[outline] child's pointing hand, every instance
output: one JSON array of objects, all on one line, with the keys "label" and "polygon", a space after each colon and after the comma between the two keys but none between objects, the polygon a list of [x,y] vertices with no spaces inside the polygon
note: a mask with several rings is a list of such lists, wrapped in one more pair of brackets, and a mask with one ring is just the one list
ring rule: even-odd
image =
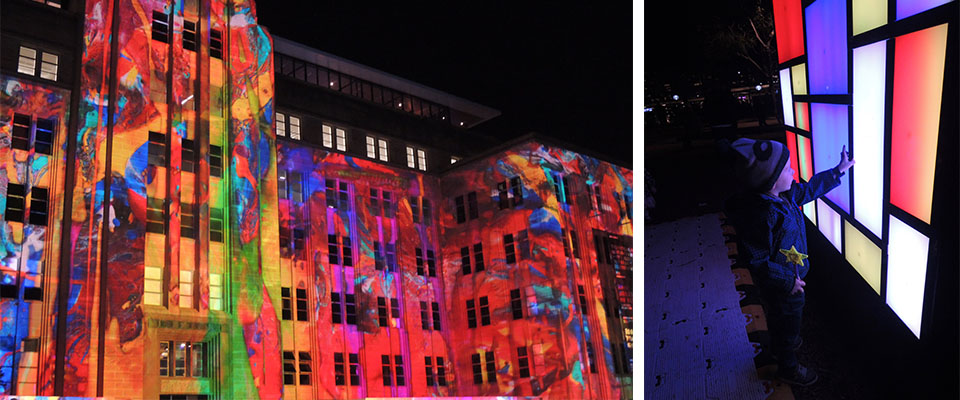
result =
[{"label": "child's pointing hand", "polygon": [[844,145],[840,156],[841,156],[839,165],[837,166],[839,173],[843,173],[855,164],[855,160],[848,158],[848,155],[845,149],[846,146]]}]

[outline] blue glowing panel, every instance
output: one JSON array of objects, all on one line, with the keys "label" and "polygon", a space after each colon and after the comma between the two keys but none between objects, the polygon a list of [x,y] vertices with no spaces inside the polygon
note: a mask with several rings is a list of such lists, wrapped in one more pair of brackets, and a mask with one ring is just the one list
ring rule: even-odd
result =
[{"label": "blue glowing panel", "polygon": [[846,10],[846,2],[842,0],[818,0],[806,8],[805,14],[809,88],[809,94],[848,94],[848,56]]},{"label": "blue glowing panel", "polygon": [[853,50],[853,148],[857,164],[853,172],[856,176],[854,182],[854,218],[858,220],[876,236],[881,238],[883,210],[884,130],[886,49],[887,41],[881,41]]},{"label": "blue glowing panel", "polygon": [[896,0],[896,19],[899,20],[950,2],[953,0]]},{"label": "blue glowing panel", "polygon": [[[839,164],[841,150],[845,145],[849,152],[849,106],[843,105],[812,103],[811,108],[813,154],[815,171],[816,173],[833,168]],[[841,178],[841,185],[828,192],[826,196],[846,212],[850,212],[849,173]]]}]

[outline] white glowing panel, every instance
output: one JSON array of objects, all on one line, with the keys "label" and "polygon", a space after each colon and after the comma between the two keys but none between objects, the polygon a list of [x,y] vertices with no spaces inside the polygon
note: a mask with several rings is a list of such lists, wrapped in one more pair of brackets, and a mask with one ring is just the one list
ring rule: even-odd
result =
[{"label": "white glowing panel", "polygon": [[802,206],[803,211],[806,216],[815,226],[817,225],[816,210],[816,206],[814,202],[808,202]]},{"label": "white glowing panel", "polygon": [[927,261],[929,242],[929,238],[918,232],[892,215],[889,220],[889,234],[886,302],[890,307],[916,336],[920,338]]},{"label": "white glowing panel", "polygon": [[793,109],[792,89],[790,73],[790,69],[787,68],[780,71],[780,80],[782,100],[782,106],[784,113],[784,124],[795,128]]},{"label": "white glowing panel", "polygon": [[817,198],[818,228],[822,233],[833,245],[838,251],[841,251],[841,235],[842,223],[840,215],[835,211],[831,207],[821,200]]},{"label": "white glowing panel", "polygon": [[854,185],[854,217],[878,237],[881,237],[882,230],[884,137],[885,83],[886,40],[853,49],[853,151],[857,163],[852,171],[855,176]]}]

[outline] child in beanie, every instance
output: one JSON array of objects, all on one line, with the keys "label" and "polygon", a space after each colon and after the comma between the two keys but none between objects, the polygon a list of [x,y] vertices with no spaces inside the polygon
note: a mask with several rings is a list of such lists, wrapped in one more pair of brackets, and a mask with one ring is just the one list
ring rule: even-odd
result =
[{"label": "child in beanie", "polygon": [[842,148],[839,166],[814,175],[807,184],[794,182],[789,152],[783,144],[775,141],[741,138],[730,144],[737,159],[737,177],[744,190],[728,202],[727,210],[737,231],[739,262],[749,267],[765,304],[769,330],[774,353],[778,360],[778,377],[788,383],[806,386],[814,383],[818,377],[816,373],[800,365],[795,352],[801,342],[799,335],[804,300],[804,279],[810,267],[809,259],[805,259],[807,250],[805,226],[800,206],[822,196],[840,184],[840,177],[855,163]]}]

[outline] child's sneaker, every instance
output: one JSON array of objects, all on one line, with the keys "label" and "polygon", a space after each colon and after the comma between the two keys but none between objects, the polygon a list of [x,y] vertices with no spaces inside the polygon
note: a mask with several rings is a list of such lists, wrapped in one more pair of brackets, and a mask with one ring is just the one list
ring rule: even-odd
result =
[{"label": "child's sneaker", "polygon": [[799,364],[797,369],[791,373],[787,373],[783,374],[778,371],[778,378],[785,383],[802,386],[808,386],[814,383],[818,380],[818,376],[815,372]]}]

